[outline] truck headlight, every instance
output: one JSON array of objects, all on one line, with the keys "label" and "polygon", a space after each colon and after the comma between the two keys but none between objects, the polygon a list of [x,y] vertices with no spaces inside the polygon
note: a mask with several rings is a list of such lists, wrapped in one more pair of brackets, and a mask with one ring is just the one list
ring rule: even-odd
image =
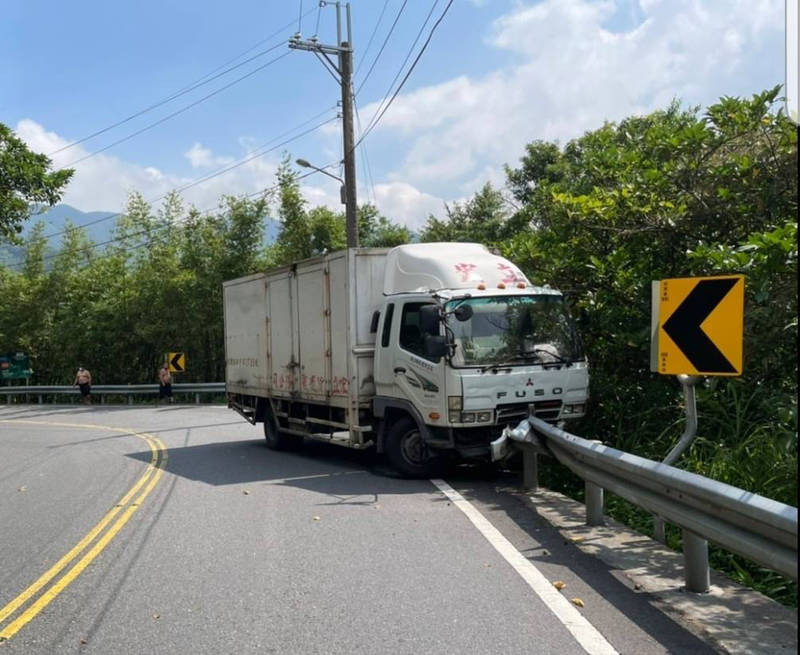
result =
[{"label": "truck headlight", "polygon": [[477,412],[477,422],[492,422],[492,411],[486,411],[484,412]]},{"label": "truck headlight", "polygon": [[463,408],[463,398],[460,396],[448,396],[448,409],[452,411],[454,410],[459,411]]},{"label": "truck headlight", "polygon": [[473,412],[461,412],[461,422],[466,424],[467,423],[476,423],[476,414]]}]

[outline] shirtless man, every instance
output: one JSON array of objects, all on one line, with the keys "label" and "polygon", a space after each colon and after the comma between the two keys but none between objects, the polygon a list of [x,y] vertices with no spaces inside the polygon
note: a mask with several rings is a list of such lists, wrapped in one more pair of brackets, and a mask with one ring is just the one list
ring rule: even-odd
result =
[{"label": "shirtless man", "polygon": [[159,371],[159,397],[157,403],[161,400],[166,399],[169,403],[173,403],[172,392],[172,377],[167,365],[165,363]]},{"label": "shirtless man", "polygon": [[91,398],[90,394],[92,378],[90,372],[86,369],[82,367],[79,367],[74,381],[73,386],[79,386],[81,394],[82,402],[85,404],[91,404]]}]

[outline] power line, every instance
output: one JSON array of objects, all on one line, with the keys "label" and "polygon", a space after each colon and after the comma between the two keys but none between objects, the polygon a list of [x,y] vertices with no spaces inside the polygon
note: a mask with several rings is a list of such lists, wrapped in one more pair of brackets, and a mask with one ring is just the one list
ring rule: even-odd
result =
[{"label": "power line", "polygon": [[386,36],[382,45],[365,76],[355,93],[357,95],[369,77],[373,70],[392,34],[396,25],[406,6],[408,0],[404,0],[389,31]]},{"label": "power line", "polygon": [[370,36],[367,44],[362,54],[360,61],[357,63],[354,76],[357,76],[359,71],[370,48],[374,38],[381,23],[387,7],[389,0],[385,0],[382,10]]},{"label": "power line", "polygon": [[260,45],[283,32],[292,25],[293,20],[286,24],[235,57],[227,61],[215,69],[164,99],[136,112],[125,118],[48,153],[48,157],[68,149],[111,130],[155,109],[212,81],[268,53],[284,44],[285,40],[245,60],[218,73],[217,72],[246,55]]},{"label": "power line", "polygon": [[[372,198],[372,204],[376,203],[374,183],[367,153],[366,144],[360,145],[362,156],[362,167],[365,177],[365,182],[369,191],[371,188]],[[360,115],[357,104],[354,98],[354,106],[359,132],[363,131],[360,119]],[[369,202],[370,197],[368,192],[367,197]]]},{"label": "power line", "polygon": [[287,51],[244,75],[174,112],[102,148],[92,152],[83,157],[76,160],[65,166],[65,168],[69,168],[109,149],[141,134],[192,108],[197,105],[229,88],[289,55],[292,51]]},{"label": "power line", "polygon": [[[81,249],[86,253],[89,260],[93,257],[88,251],[102,245],[107,245],[116,241],[142,235],[150,230],[142,230],[124,237],[97,244],[92,244]],[[134,250],[151,245],[164,234],[155,233],[150,239],[142,243],[128,246],[120,248],[121,251],[127,253],[132,250]],[[265,195],[280,188],[280,184],[276,184],[243,196],[243,198],[249,198],[260,195]],[[294,180],[300,180],[318,173],[316,169],[303,174],[295,176]],[[175,226],[173,223],[167,225],[157,226],[153,229],[162,231],[165,233]],[[213,210],[210,207],[199,212],[202,214],[207,214]],[[107,258],[112,255],[105,255],[94,259],[100,259]],[[76,270],[84,270],[89,265]],[[332,166],[328,165],[322,169]],[[41,258],[44,261],[48,258]]]},{"label": "power line", "polygon": [[[156,232],[150,238],[142,243],[123,247],[119,250],[126,252],[147,246],[163,235],[159,232],[165,232],[174,227],[174,222],[163,225],[158,225],[98,243],[88,244],[78,249],[85,253],[91,261],[92,257],[90,252],[102,246],[106,246],[152,232]],[[260,195],[265,195],[280,188],[280,184],[276,184],[240,197],[249,198]],[[57,252],[42,257],[41,262],[49,261],[58,257],[62,252]],[[320,172],[313,170],[301,175],[296,175],[295,180],[300,180]],[[210,207],[200,211],[201,214],[207,214],[214,209]],[[16,272],[21,272],[25,265],[23,261],[15,266],[21,267]],[[74,226],[74,229],[80,229],[85,226]],[[334,164],[329,164],[322,169],[330,167]],[[76,270],[84,270],[86,266]],[[106,259],[111,255],[105,255]],[[153,203],[147,202],[148,206]],[[105,257],[97,257],[101,259]]]},{"label": "power line", "polygon": [[376,112],[380,111],[392,91],[395,83],[403,71],[414,49],[430,19],[435,9],[439,2],[439,0],[435,0],[432,5],[425,20],[418,31],[416,36],[409,49],[403,62],[389,86],[380,103]]},{"label": "power line", "polygon": [[442,13],[432,27],[430,32],[420,51],[417,55],[408,71],[387,104],[380,113],[376,112],[369,124],[366,130],[359,138],[354,147],[358,146],[374,128],[391,105],[415,68],[430,42],[433,35],[450,8],[454,0],[450,0]]},{"label": "power line", "polygon": [[[220,168],[215,171],[182,186],[174,189],[148,202],[148,204],[157,202],[165,198],[172,192],[180,192],[225,173],[239,166],[291,142],[309,133],[338,118],[338,115],[330,118],[307,130],[272,147],[267,150],[262,150],[267,146],[313,121],[337,107],[333,106],[315,115],[303,122],[264,143],[256,149],[255,154],[251,153],[243,158],[238,159],[235,164]],[[124,212],[117,212],[77,226],[75,227],[84,228],[121,216]],[[62,230],[42,237],[47,240],[65,233],[69,230]]]}]

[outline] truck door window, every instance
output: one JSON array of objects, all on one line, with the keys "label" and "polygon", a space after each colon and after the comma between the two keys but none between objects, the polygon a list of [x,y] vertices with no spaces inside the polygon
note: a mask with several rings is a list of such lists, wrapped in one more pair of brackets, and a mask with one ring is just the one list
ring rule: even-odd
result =
[{"label": "truck door window", "polygon": [[381,347],[388,347],[390,343],[390,337],[391,327],[393,316],[394,303],[388,305],[385,316],[384,321],[381,340]]},{"label": "truck door window", "polygon": [[424,335],[421,327],[419,311],[421,307],[429,303],[406,303],[403,308],[400,330],[399,342],[401,347],[406,350],[427,359],[424,350]]}]

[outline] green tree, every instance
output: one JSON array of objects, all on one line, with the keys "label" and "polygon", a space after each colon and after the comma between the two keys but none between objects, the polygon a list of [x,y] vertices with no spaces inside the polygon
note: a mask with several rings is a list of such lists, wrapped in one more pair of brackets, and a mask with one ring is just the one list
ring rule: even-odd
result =
[{"label": "green tree", "polygon": [[24,223],[36,209],[37,205],[45,204],[51,207],[60,200],[63,188],[68,183],[74,172],[71,168],[50,172],[51,161],[46,155],[34,153],[5,125],[0,122],[0,238],[15,241]]},{"label": "green tree", "polygon": [[465,202],[445,206],[446,218],[440,219],[430,216],[420,235],[420,241],[425,242],[476,242],[494,246],[507,237],[512,226],[509,222],[510,217],[508,204],[502,193],[488,183],[471,198]]}]

